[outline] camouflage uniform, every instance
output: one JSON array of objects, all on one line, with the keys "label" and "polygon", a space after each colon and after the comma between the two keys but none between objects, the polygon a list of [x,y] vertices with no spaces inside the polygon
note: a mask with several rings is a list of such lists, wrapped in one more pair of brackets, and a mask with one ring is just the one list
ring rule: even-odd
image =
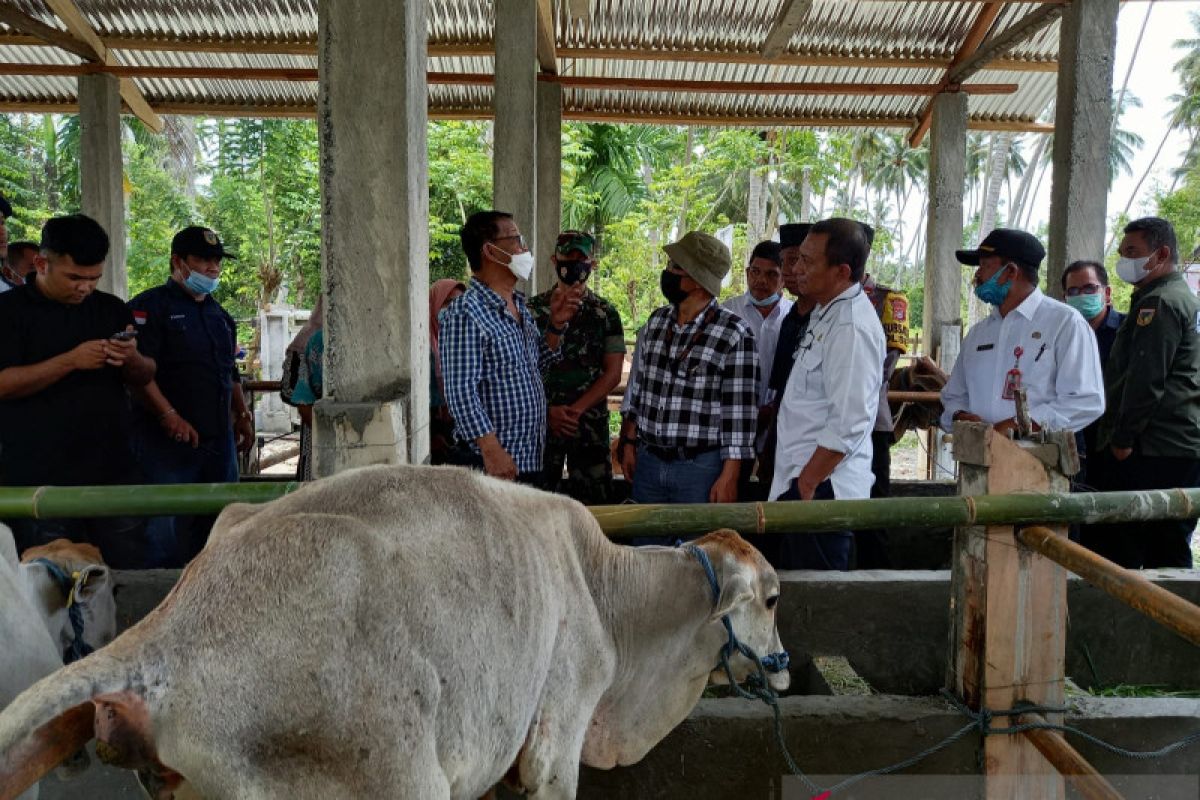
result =
[{"label": "camouflage uniform", "polygon": [[[563,338],[562,347],[563,358],[543,374],[548,406],[571,404],[584,394],[603,374],[605,355],[625,353],[623,328],[619,312],[589,289],[584,294],[580,308]],[[561,438],[548,431],[543,459],[543,485],[549,490],[560,490],[583,503],[591,505],[608,503],[611,493],[612,473],[607,402],[602,402],[580,415],[578,433],[573,438]],[[548,323],[551,289],[533,298],[528,307],[543,333]],[[567,484],[561,485],[565,461],[568,471]]]}]

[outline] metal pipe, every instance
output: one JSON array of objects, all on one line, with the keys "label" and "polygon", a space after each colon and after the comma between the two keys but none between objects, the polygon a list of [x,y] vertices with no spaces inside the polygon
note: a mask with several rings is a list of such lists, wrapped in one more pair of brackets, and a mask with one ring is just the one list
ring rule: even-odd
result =
[{"label": "metal pipe", "polygon": [[[747,534],[836,531],[900,526],[918,528],[1005,524],[1039,524],[1063,522],[1112,523],[1162,519],[1186,519],[1195,516],[1200,508],[1200,489],[1174,489],[1133,492],[929,497],[762,503],[594,506],[589,508],[606,534],[614,538],[691,535],[725,527]],[[297,482],[266,483],[147,485],[83,487],[0,487],[0,518],[48,518],[188,514],[214,514],[232,502],[266,503],[301,487]]]},{"label": "metal pipe", "polygon": [[1163,625],[1195,644],[1200,645],[1200,608],[1165,589],[1152,583],[1136,572],[1126,569],[1067,539],[1046,528],[1032,527],[1017,532],[1018,540],[1033,550],[1078,575],[1102,590]]},{"label": "metal pipe", "polygon": [[[1122,800],[1122,795],[1056,731],[1045,729],[1032,729],[1021,732],[1060,774],[1087,800]],[[1035,713],[1025,713],[1016,718],[1016,724],[1045,724],[1047,720]]]}]

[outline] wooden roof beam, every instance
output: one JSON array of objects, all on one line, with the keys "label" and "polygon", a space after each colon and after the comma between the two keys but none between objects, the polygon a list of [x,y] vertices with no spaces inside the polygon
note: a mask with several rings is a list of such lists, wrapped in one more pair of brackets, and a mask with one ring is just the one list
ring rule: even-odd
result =
[{"label": "wooden roof beam", "polygon": [[537,18],[537,58],[541,72],[545,74],[557,74],[558,70],[557,66],[555,22],[553,14],[553,0],[537,0],[536,14]]},{"label": "wooden roof beam", "polygon": [[9,38],[23,40],[22,44],[46,45],[56,47],[76,55],[86,60],[92,60],[95,55],[91,47],[68,32],[47,24],[7,4],[0,4],[0,22],[5,24],[15,31],[23,32],[26,36],[11,36],[0,38],[0,44]]},{"label": "wooden roof beam", "polygon": [[762,57],[767,60],[772,60],[785,53],[794,35],[799,28],[802,20],[807,14],[812,5],[812,0],[783,0],[780,10],[769,31],[760,50]]},{"label": "wooden roof beam", "polygon": [[[47,5],[51,10],[64,24],[71,35],[85,44],[92,52],[92,57],[88,59],[109,66],[117,66],[115,58],[101,40],[73,0],[46,0]],[[163,128],[163,121],[151,107],[132,80],[127,77],[119,80],[119,89],[121,97],[135,115],[154,132],[161,132]]]},{"label": "wooden roof beam", "polygon": [[[988,2],[981,8],[958,51],[941,82],[943,89],[949,89],[951,85],[949,79],[955,68],[966,61],[980,46],[1003,7],[1005,2]],[[931,124],[933,109],[932,98],[924,107],[909,137],[909,145],[914,148],[920,145]]]},{"label": "wooden roof beam", "polygon": [[948,79],[951,84],[959,84],[985,68],[1019,44],[1027,40],[1062,16],[1066,9],[1066,5],[1052,5],[1048,4],[1026,15],[1002,32],[986,40],[974,54],[948,71]]}]

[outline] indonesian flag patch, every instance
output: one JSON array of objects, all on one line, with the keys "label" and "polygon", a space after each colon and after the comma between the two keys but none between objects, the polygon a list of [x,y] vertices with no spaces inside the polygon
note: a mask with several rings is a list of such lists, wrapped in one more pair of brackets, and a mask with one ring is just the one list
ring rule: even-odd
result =
[{"label": "indonesian flag patch", "polygon": [[140,326],[146,324],[148,316],[147,311],[135,310],[131,312],[137,326]]}]

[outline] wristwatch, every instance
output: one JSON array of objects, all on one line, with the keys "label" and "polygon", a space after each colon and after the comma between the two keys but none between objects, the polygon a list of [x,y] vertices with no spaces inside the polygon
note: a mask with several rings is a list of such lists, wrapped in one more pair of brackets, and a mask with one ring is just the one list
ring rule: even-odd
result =
[{"label": "wristwatch", "polygon": [[569,327],[569,322],[564,324],[561,328],[555,327],[552,322],[547,322],[547,332],[554,335],[561,336],[566,333]]}]

